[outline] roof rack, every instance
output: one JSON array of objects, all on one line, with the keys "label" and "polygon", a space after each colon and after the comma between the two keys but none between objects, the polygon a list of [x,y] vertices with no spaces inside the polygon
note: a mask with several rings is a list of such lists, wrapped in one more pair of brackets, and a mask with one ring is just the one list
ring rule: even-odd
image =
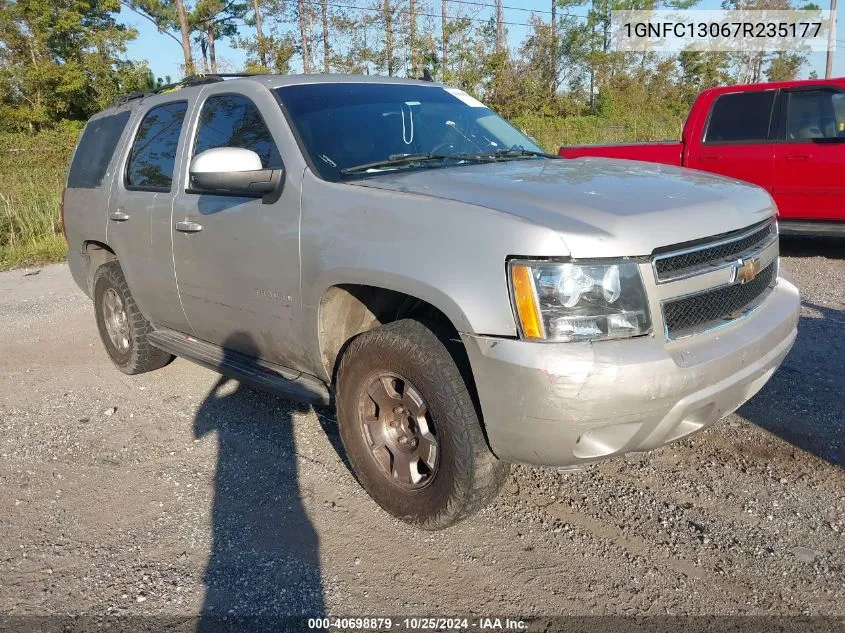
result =
[{"label": "roof rack", "polygon": [[199,74],[189,75],[177,82],[166,84],[149,91],[137,91],[118,96],[112,104],[113,107],[121,106],[131,101],[158,94],[176,91],[184,88],[207,84],[220,82],[228,78],[241,78],[261,75],[263,73],[219,73],[217,74]]}]

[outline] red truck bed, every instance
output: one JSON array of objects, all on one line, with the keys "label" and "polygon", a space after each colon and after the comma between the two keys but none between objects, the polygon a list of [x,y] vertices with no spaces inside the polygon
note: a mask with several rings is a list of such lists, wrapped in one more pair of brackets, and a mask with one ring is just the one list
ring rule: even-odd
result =
[{"label": "red truck bed", "polygon": [[679,141],[654,142],[621,144],[614,144],[598,146],[581,145],[577,146],[565,146],[560,148],[559,155],[566,158],[577,158],[585,156],[596,156],[609,158],[628,159],[678,166],[682,164],[683,144]]}]

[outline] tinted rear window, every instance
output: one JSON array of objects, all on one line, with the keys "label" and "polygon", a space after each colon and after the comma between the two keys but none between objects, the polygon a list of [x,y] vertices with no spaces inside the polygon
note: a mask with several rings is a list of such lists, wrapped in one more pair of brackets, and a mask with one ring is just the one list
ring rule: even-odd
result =
[{"label": "tinted rear window", "polygon": [[124,111],[116,114],[102,117],[91,121],[87,124],[83,133],[70,168],[68,179],[68,187],[75,188],[96,188],[101,185],[109,164],[130,116],[130,111]]},{"label": "tinted rear window", "polygon": [[775,90],[736,93],[719,96],[712,109],[705,142],[710,143],[744,142],[763,141],[769,137],[769,127],[775,95]]}]

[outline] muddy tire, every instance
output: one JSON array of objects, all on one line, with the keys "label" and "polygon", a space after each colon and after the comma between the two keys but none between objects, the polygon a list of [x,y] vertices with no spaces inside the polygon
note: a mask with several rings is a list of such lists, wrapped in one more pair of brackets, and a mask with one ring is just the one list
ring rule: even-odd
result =
[{"label": "muddy tire", "polygon": [[358,481],[380,506],[393,515],[417,527],[432,530],[445,528],[482,508],[496,497],[509,472],[509,465],[497,459],[487,445],[472,397],[458,367],[441,339],[426,325],[414,320],[401,320],[364,333],[355,338],[344,352],[337,374],[337,413],[343,444]]},{"label": "muddy tire", "polygon": [[173,356],[151,345],[146,338],[153,328],[138,309],[130,291],[118,262],[114,261],[99,267],[95,273],[93,283],[93,295],[95,315],[100,337],[113,363],[125,374],[139,374],[161,368],[171,361]]}]

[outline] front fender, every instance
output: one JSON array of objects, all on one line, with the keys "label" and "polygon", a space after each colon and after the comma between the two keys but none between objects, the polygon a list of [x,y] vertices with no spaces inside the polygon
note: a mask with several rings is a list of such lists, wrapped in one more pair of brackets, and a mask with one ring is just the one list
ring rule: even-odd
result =
[{"label": "front fender", "polygon": [[307,172],[303,182],[300,238],[303,309],[316,311],[327,288],[339,284],[363,284],[398,291],[426,301],[441,310],[459,331],[475,334],[515,336],[517,332],[508,291],[506,261],[509,256],[563,257],[569,254],[560,235],[555,231],[518,217],[465,203],[409,193],[322,181]]}]

